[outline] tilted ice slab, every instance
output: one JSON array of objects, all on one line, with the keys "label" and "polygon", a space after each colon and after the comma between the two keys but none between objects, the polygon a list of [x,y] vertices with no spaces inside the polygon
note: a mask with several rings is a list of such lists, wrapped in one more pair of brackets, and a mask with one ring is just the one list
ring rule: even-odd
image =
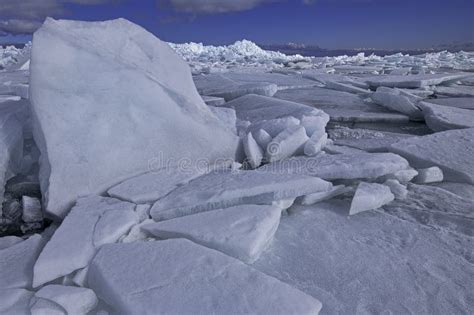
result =
[{"label": "tilted ice slab", "polygon": [[238,82],[226,77],[226,76],[220,74],[216,75],[203,75],[195,76],[194,79],[198,92],[202,95],[224,98],[226,102],[248,94],[255,94],[267,96],[272,96],[277,92],[278,88],[276,84],[265,82],[252,82],[248,83],[244,82]]},{"label": "tilted ice slab", "polygon": [[[452,129],[473,128],[474,126],[474,110],[465,109],[432,104],[427,102],[420,102],[419,105],[421,108],[425,118],[425,121],[429,128],[435,132],[448,130]],[[474,98],[472,98],[472,102],[474,103]]]},{"label": "tilted ice slab", "polygon": [[420,109],[415,105],[422,99],[418,97],[397,89],[392,89],[384,87],[379,87],[376,92],[371,95],[371,99],[376,103],[389,109],[395,111],[402,113],[408,116],[412,119],[420,120],[423,116]]},{"label": "tilted ice slab", "polygon": [[454,82],[472,75],[467,73],[450,73],[446,74],[430,74],[408,75],[392,75],[372,77],[366,79],[367,84],[373,87],[378,87],[382,86],[387,87],[412,88],[419,88],[428,86],[433,85],[438,85],[445,82]]},{"label": "tilted ice slab", "polygon": [[43,287],[35,293],[35,297],[38,298],[48,300],[60,306],[69,314],[87,314],[97,306],[98,300],[94,292],[90,289],[70,286],[58,285],[48,285]]},{"label": "tilted ice slab", "polygon": [[418,169],[418,175],[414,178],[414,182],[418,184],[426,184],[431,183],[442,182],[444,178],[444,174],[440,168],[435,166],[436,167],[431,167],[423,169]]},{"label": "tilted ice slab", "polygon": [[280,160],[287,158],[299,153],[302,154],[304,150],[304,145],[309,139],[306,132],[305,128],[302,126],[293,126],[283,131],[276,136],[269,144],[266,149],[266,161],[271,163]]},{"label": "tilted ice slab", "polygon": [[306,116],[315,116],[319,117],[323,130],[326,124],[329,120],[329,116],[322,111],[299,103],[261,96],[255,95],[246,95],[225,104],[225,106],[236,110],[237,118],[241,120],[245,120],[254,123],[267,120],[277,119],[289,116],[302,120],[301,119]]},{"label": "tilted ice slab", "polygon": [[163,197],[181,185],[186,183],[195,178],[205,173],[208,167],[201,168],[191,165],[184,165],[180,167],[162,167],[152,171],[129,179],[115,186],[107,191],[110,196],[136,203],[151,203]]},{"label": "tilted ice slab", "polygon": [[141,228],[151,234],[163,239],[172,238],[185,238],[202,245],[217,250],[241,260],[247,263],[251,263],[258,259],[261,253],[268,245],[271,241],[280,221],[281,209],[274,206],[244,205],[205,212],[165,221],[148,224]]},{"label": "tilted ice slab", "polygon": [[331,184],[318,178],[304,175],[278,174],[273,174],[269,172],[262,172],[258,169],[250,171],[227,171],[213,172],[199,177],[185,185],[179,187],[165,197],[155,203],[151,210],[151,215],[154,220],[159,221],[206,211],[242,204],[270,204],[274,201],[298,197],[299,196],[331,189]]},{"label": "tilted ice slab", "polygon": [[446,181],[463,182],[474,184],[474,127],[469,129],[451,130],[420,137],[413,137],[396,143],[390,146],[389,150],[403,156],[410,161],[410,164],[415,167],[424,168],[436,166],[440,167],[443,171]]},{"label": "tilted ice slab", "polygon": [[266,145],[265,148],[261,147],[255,140],[252,134],[253,133],[249,133],[242,139],[243,143],[244,151],[246,155],[247,161],[251,168],[255,168],[259,167],[262,162],[264,155],[264,149],[266,149]]},{"label": "tilted ice slab", "polygon": [[335,154],[337,155],[322,154],[312,157],[301,156],[268,164],[258,169],[261,172],[267,172],[277,174],[292,174],[314,176],[327,180],[344,179],[373,179],[387,174],[391,174],[409,167],[408,161],[398,155],[390,153],[356,153],[352,154]]},{"label": "tilted ice slab", "polygon": [[474,88],[469,86],[451,86],[447,87],[443,86],[439,86],[434,89],[436,95],[442,95],[452,97],[474,97]]},{"label": "tilted ice slab", "polygon": [[221,97],[206,96],[202,96],[203,101],[209,106],[220,106],[224,104],[225,104],[225,99]]},{"label": "tilted ice slab", "polygon": [[36,234],[26,240],[22,241],[0,251],[0,289],[23,288],[31,288],[33,277],[33,266],[41,250],[44,245],[45,241],[40,235]]},{"label": "tilted ice slab", "polygon": [[350,84],[333,81],[327,81],[325,82],[325,86],[326,88],[355,94],[367,95],[372,93],[371,91],[354,86],[350,85]]},{"label": "tilted ice slab", "polygon": [[407,116],[396,112],[390,112],[378,105],[365,102],[361,96],[355,94],[318,87],[312,87],[314,88],[294,89],[279,91],[275,94],[276,98],[282,99],[303,104],[322,110],[330,116],[332,121],[349,122],[406,122],[409,120]]},{"label": "tilted ice slab", "polygon": [[300,75],[288,75],[276,73],[250,72],[251,73],[243,72],[235,72],[231,71],[221,75],[223,76],[240,83],[269,83],[276,84],[279,90],[283,89],[305,87],[314,86],[315,82],[311,80],[304,78]]},{"label": "tilted ice slab", "polygon": [[32,53],[30,94],[35,121],[35,139],[42,153],[40,177],[46,211],[62,218],[78,196],[101,193],[123,180],[149,171],[149,162],[159,158],[169,161],[206,159],[210,163],[220,158],[235,158],[239,139],[211,112],[197,92],[188,65],[167,45],[140,27],[123,19],[103,22],[79,22],[47,19],[44,25],[35,33]]},{"label": "tilted ice slab", "polygon": [[469,97],[465,97],[467,98],[447,98],[429,99],[424,101],[427,102],[440,105],[441,105],[449,107],[454,107],[468,109],[474,110],[474,102],[473,98]]},{"label": "tilted ice slab", "polygon": [[34,266],[33,286],[36,287],[87,266],[101,245],[115,242],[135,224],[139,221],[138,215],[134,212],[135,204],[114,199],[94,196],[77,199],[77,203],[63,221],[50,240],[43,249]]},{"label": "tilted ice slab", "polygon": [[88,283],[101,299],[113,307],[115,312],[126,314],[144,314],[152,310],[158,310],[164,314],[246,314],[250,313],[263,314],[318,314],[322,306],[319,301],[275,279],[257,271],[237,260],[226,255],[182,239],[109,245],[103,247],[92,261],[88,276]]},{"label": "tilted ice slab", "polygon": [[343,185],[338,185],[333,187],[330,191],[311,194],[301,197],[300,203],[303,205],[312,205],[316,203],[324,201],[345,193],[349,191],[349,188],[348,188]]},{"label": "tilted ice slab", "polygon": [[342,127],[328,130],[329,135],[336,145],[342,145],[363,150],[370,152],[384,152],[388,151],[388,147],[395,142],[412,137],[411,135],[366,129],[354,129]]},{"label": "tilted ice slab", "polygon": [[394,196],[391,191],[389,187],[385,185],[374,183],[369,183],[361,182],[358,186],[350,206],[349,214],[352,215],[365,211],[371,210],[379,208],[384,205],[389,203],[394,200]]}]

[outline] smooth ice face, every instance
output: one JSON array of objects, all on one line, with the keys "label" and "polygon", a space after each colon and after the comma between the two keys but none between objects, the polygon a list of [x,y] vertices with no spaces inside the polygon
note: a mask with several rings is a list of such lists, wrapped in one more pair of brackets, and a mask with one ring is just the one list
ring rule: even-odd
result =
[{"label": "smooth ice face", "polygon": [[325,82],[325,86],[326,88],[340,91],[345,92],[364,95],[370,95],[372,92],[366,89],[364,89],[348,84],[329,80]]},{"label": "smooth ice face", "polygon": [[300,203],[303,205],[312,205],[332,198],[345,193],[349,191],[349,188],[348,188],[343,185],[338,185],[333,187],[330,191],[324,192],[315,193],[311,194],[301,197]]},{"label": "smooth ice face", "polygon": [[474,92],[471,86],[448,86],[450,87],[443,86],[439,86],[434,89],[435,93],[435,94],[444,96],[455,97],[474,97]]},{"label": "smooth ice face", "polygon": [[428,86],[433,85],[438,85],[445,82],[453,82],[471,76],[470,74],[462,73],[457,73],[453,74],[430,74],[408,75],[395,75],[379,76],[366,79],[366,81],[370,86],[374,87],[378,87],[382,86],[384,87],[415,88],[419,88]]},{"label": "smooth ice face", "polygon": [[[432,104],[427,102],[421,102],[419,105],[422,109],[426,124],[427,124],[430,129],[436,132],[454,129],[474,128],[474,110],[458,108]],[[474,103],[474,98],[470,101]]]},{"label": "smooth ice face", "polygon": [[264,314],[318,314],[322,306],[319,301],[273,278],[261,273],[233,258],[183,239],[109,245],[104,246],[92,261],[88,276],[88,283],[101,299],[114,308],[114,312],[128,314],[144,314],[153,309],[165,314],[246,314],[251,313]]},{"label": "smooth ice face", "polygon": [[467,129],[463,129],[440,132],[430,135],[419,137],[413,137],[396,143],[390,146],[390,151],[397,153],[409,160],[412,166],[422,168],[437,166],[443,171],[445,179],[449,181],[474,184],[474,148],[474,127]]},{"label": "smooth ice face", "polygon": [[390,132],[366,129],[352,128],[342,127],[328,130],[329,137],[333,140],[334,144],[338,145],[342,145],[370,152],[387,152],[390,145],[404,139],[412,137],[412,135]]},{"label": "smooth ice face", "polygon": [[163,239],[172,238],[185,238],[202,245],[217,250],[241,260],[247,263],[252,263],[257,260],[261,253],[271,241],[280,221],[281,209],[273,206],[243,205],[205,212],[165,221],[148,224],[142,227],[143,229],[151,234]]},{"label": "smooth ice face", "polygon": [[205,170],[194,166],[190,167],[164,167],[152,171],[126,180],[108,190],[110,196],[136,203],[151,203],[165,196],[179,186],[186,183],[195,178],[205,173]]},{"label": "smooth ice face", "polygon": [[225,104],[225,99],[220,97],[206,96],[202,96],[203,101],[209,106],[221,106]]},{"label": "smooth ice face", "polygon": [[469,97],[463,98],[459,98],[455,97],[457,98],[446,98],[428,99],[424,102],[451,107],[461,108],[474,110],[474,102],[473,98]]},{"label": "smooth ice face", "polygon": [[248,164],[249,164],[251,168],[255,169],[255,168],[259,167],[262,162],[264,156],[264,152],[263,150],[256,141],[253,136],[252,133],[248,133],[243,139],[243,143],[244,151],[246,155]]},{"label": "smooth ice face", "polygon": [[328,136],[325,132],[322,136],[320,134],[316,133],[308,139],[304,146],[304,154],[308,156],[314,156],[319,153],[326,144],[328,140]]},{"label": "smooth ice face", "polygon": [[101,245],[117,241],[125,233],[135,224],[139,221],[138,215],[134,212],[135,204],[114,199],[94,196],[79,199],[76,205],[66,217],[42,251],[34,266],[34,275],[33,286],[36,287],[87,266]]},{"label": "smooth ice face", "polygon": [[[282,118],[290,116],[299,119],[305,116],[316,116],[320,118],[320,123],[324,128],[329,120],[329,116],[322,111],[299,103],[257,95],[246,95],[225,104],[225,106],[235,109],[238,119],[250,121],[253,125],[254,124],[260,121],[276,119]],[[269,130],[265,129],[265,130],[271,134]]]},{"label": "smooth ice face", "polygon": [[49,300],[61,306],[69,314],[87,314],[96,307],[98,300],[95,294],[91,289],[60,285],[48,285],[43,287],[35,293],[35,297],[43,299]]},{"label": "smooth ice face", "polygon": [[387,179],[383,184],[389,187],[396,200],[402,200],[406,198],[408,193],[407,187],[401,184],[400,183],[400,182],[395,179]]},{"label": "smooth ice face", "polygon": [[389,203],[394,200],[394,196],[388,186],[383,185],[375,183],[369,183],[361,182],[358,186],[352,201],[350,208],[349,214],[352,215],[365,211],[371,210],[379,208],[384,205]]},{"label": "smooth ice face", "polygon": [[125,179],[150,171],[150,165],[158,159],[167,163],[177,163],[181,159],[193,161],[203,159],[211,163],[220,158],[235,159],[238,145],[238,138],[209,109],[196,91],[188,65],[167,45],[140,27],[123,19],[101,22],[56,21],[50,19],[34,34],[31,66],[30,91],[35,127],[35,139],[42,153],[40,177],[46,211],[55,216],[63,217],[78,196],[101,193]]},{"label": "smooth ice face", "polygon": [[422,169],[418,169],[418,175],[414,178],[414,182],[419,184],[423,184],[434,183],[443,181],[444,177],[443,172],[439,167],[429,167],[431,168]]},{"label": "smooth ice face", "polygon": [[197,88],[200,94],[207,96],[218,97],[222,98],[227,102],[248,94],[256,94],[266,96],[273,96],[277,92],[278,88],[276,84],[265,82],[240,82],[229,78],[224,75],[219,74],[217,75],[208,75],[206,76],[202,75],[194,77]]},{"label": "smooth ice face", "polygon": [[30,314],[30,302],[33,296],[34,292],[29,291],[24,289],[8,289],[0,288],[0,314]]},{"label": "smooth ice face", "polygon": [[251,171],[230,171],[214,172],[201,176],[185,185],[179,187],[165,197],[155,203],[151,210],[151,215],[154,220],[159,221],[206,211],[243,204],[270,204],[274,201],[282,200],[331,189],[332,184],[315,177],[303,175],[296,175],[281,173],[262,172],[259,168]]},{"label": "smooth ice face", "polygon": [[323,111],[329,115],[332,121],[345,122],[408,122],[408,118],[406,115],[394,112],[390,112],[378,105],[371,103],[365,102],[362,96],[351,93],[316,87],[311,88],[295,89],[291,89],[279,91],[275,94],[276,98],[299,103],[304,104]]},{"label": "smooth ice face", "polygon": [[322,154],[312,157],[301,156],[272,163],[259,168],[259,172],[266,172],[278,174],[295,174],[310,176],[315,176],[326,180],[345,179],[374,179],[381,176],[394,173],[401,170],[407,169],[409,165],[405,159],[398,155],[390,153],[364,153],[342,154],[331,155],[327,154]]},{"label": "smooth ice face", "polygon": [[303,126],[294,126],[285,130],[280,133],[274,138],[272,140],[267,147],[265,152],[266,160],[269,163],[281,160],[292,156],[296,154],[302,154],[304,149],[305,144],[309,139]]},{"label": "smooth ice face", "polygon": [[384,87],[379,87],[376,92],[371,95],[371,99],[376,103],[389,109],[395,111],[405,114],[412,119],[421,120],[423,116],[420,109],[415,105],[422,99],[403,91],[396,89],[392,89]]},{"label": "smooth ice face", "polygon": [[39,254],[44,245],[45,241],[40,235],[36,234],[26,240],[15,244],[4,249],[0,250],[0,285],[1,289],[24,288],[31,288],[33,276],[33,266],[38,257]]}]

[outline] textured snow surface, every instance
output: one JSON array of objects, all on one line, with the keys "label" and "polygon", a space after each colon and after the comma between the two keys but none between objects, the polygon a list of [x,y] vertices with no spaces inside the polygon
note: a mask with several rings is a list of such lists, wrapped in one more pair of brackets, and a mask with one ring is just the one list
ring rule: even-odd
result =
[{"label": "textured snow surface", "polygon": [[246,314],[250,313],[261,314],[317,314],[321,308],[321,302],[273,278],[261,273],[233,258],[183,239],[124,244],[107,245],[102,248],[91,263],[88,279],[92,289],[118,313],[131,314],[145,314],[158,309],[163,314]]},{"label": "textured snow surface", "polygon": [[[183,159],[194,161],[202,158],[212,164],[216,159],[235,158],[238,142],[237,137],[210,111],[196,91],[188,65],[164,43],[137,25],[122,19],[104,22],[88,23],[49,19],[34,35],[31,68],[31,99],[36,125],[35,139],[42,151],[40,176],[46,211],[62,218],[78,196],[102,192],[125,179],[148,171],[158,163],[176,163]],[[115,59],[118,50],[123,52]]]},{"label": "textured snow surface", "polygon": [[[318,298],[323,304],[322,314],[373,313],[404,313],[428,314],[439,313],[459,313],[464,314],[473,307],[473,299],[474,285],[471,280],[474,275],[472,249],[472,238],[448,233],[443,230],[436,230],[377,211],[369,211],[348,217],[349,203],[341,200],[310,206],[294,208],[290,216],[283,217],[271,246],[253,266],[263,272]],[[417,208],[417,195],[413,194],[410,200],[411,207],[400,207],[399,210],[408,215]],[[425,213],[430,211],[426,206]],[[424,202],[429,202],[428,197]]]}]

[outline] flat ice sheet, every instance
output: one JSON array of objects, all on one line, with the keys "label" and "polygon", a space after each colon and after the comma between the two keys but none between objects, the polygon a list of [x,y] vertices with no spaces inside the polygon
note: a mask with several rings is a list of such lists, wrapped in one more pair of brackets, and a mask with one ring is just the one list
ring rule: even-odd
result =
[{"label": "flat ice sheet", "polygon": [[450,181],[474,184],[474,128],[463,129],[440,132],[430,135],[419,137],[414,137],[395,143],[390,146],[390,151],[394,152],[403,156],[410,161],[411,166],[421,168],[425,168],[433,166],[438,166],[443,170],[446,180]]},{"label": "flat ice sheet", "polygon": [[103,247],[95,257],[89,270],[88,282],[93,290],[118,313],[131,314],[145,314],[152,310],[159,310],[164,314],[246,314],[250,313],[263,314],[318,314],[321,308],[319,301],[277,280],[255,270],[236,259],[183,239],[109,245]]},{"label": "flat ice sheet", "polygon": [[472,247],[472,239],[461,235],[456,235],[403,220],[381,212],[371,211],[348,217],[349,202],[333,201],[312,206],[294,207],[291,215],[282,218],[280,225],[271,246],[252,267],[290,284],[309,294],[319,297],[323,304],[321,314],[390,313],[397,314],[401,313],[426,314],[440,313],[445,314],[464,313],[473,307],[474,295],[474,285],[471,280],[474,276],[472,253],[467,249]]},{"label": "flat ice sheet", "polygon": [[199,244],[222,252],[248,263],[254,262],[271,241],[280,221],[281,209],[274,206],[240,205],[238,206],[210,211],[145,225],[143,229],[151,234],[161,238],[186,238]]}]

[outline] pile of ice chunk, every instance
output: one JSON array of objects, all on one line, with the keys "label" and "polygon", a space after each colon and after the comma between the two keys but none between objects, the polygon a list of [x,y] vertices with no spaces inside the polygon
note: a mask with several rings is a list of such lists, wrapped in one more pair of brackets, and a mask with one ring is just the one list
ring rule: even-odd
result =
[{"label": "pile of ice chunk", "polygon": [[196,72],[204,72],[209,71],[209,65],[212,64],[213,68],[221,68],[225,69],[229,66],[237,65],[258,66],[267,65],[271,66],[287,64],[291,62],[295,63],[300,62],[310,62],[309,58],[298,55],[289,56],[278,52],[264,50],[251,41],[246,40],[238,41],[231,45],[225,46],[207,46],[200,43],[192,43],[176,44],[170,43],[170,46],[187,61]]},{"label": "pile of ice chunk", "polygon": [[23,48],[18,48],[14,46],[6,46],[4,47],[0,46],[0,70],[5,69],[20,68],[26,64],[27,64],[31,48],[31,42],[26,44]]}]

